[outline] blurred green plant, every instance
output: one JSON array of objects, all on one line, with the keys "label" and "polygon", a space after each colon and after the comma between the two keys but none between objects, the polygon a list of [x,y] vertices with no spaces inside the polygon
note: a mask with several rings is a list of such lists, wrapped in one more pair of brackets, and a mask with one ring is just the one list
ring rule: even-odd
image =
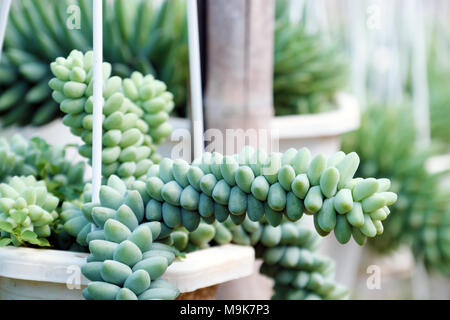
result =
[{"label": "blurred green plant", "polygon": [[274,60],[274,102],[276,115],[317,113],[331,110],[335,108],[334,95],[337,91],[345,87],[347,78],[347,68],[342,49],[335,43],[327,43],[320,32],[308,33],[306,26],[305,12],[303,12],[303,18],[297,22],[290,20],[290,12],[287,0],[276,0],[276,14]]},{"label": "blurred green plant", "polygon": [[437,30],[436,29],[431,38],[431,42],[429,50],[428,67],[429,96],[431,137],[435,140],[450,145],[450,89],[450,64],[442,59],[447,59],[448,54],[448,50],[441,52],[438,50],[442,50],[438,45],[438,37],[443,35],[436,34]]},{"label": "blurred green plant", "polygon": [[430,173],[426,168],[427,160],[438,152],[439,148],[433,145],[425,150],[420,150],[415,143],[415,131],[413,118],[409,108],[385,106],[372,106],[363,114],[360,129],[345,136],[342,143],[342,150],[346,152],[356,151],[362,160],[357,173],[363,177],[388,177],[392,182],[392,190],[398,194],[398,201],[393,206],[386,222],[384,233],[377,239],[369,242],[374,249],[382,253],[396,249],[400,244],[409,244],[416,259],[422,259],[429,271],[435,270],[444,274],[450,274],[450,189],[440,184],[441,180],[449,172],[444,172],[437,174]]}]

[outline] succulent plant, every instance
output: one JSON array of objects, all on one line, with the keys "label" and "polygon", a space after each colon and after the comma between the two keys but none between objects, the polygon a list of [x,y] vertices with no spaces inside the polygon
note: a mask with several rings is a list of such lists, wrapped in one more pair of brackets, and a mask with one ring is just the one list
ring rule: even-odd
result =
[{"label": "succulent plant", "polygon": [[61,201],[78,199],[82,191],[84,184],[84,180],[85,162],[73,163],[65,158],[66,152],[66,147],[53,146],[48,144],[42,139],[36,137],[28,140],[19,135],[15,135],[8,139],[0,136],[0,181],[4,181],[13,176],[32,175],[38,180],[44,180],[48,191],[58,197]]},{"label": "succulent plant", "polygon": [[379,176],[389,177],[392,182],[392,190],[398,194],[398,201],[391,208],[392,213],[386,220],[386,227],[384,233],[374,241],[370,242],[371,246],[380,252],[388,252],[395,249],[402,244],[409,246],[417,259],[423,259],[429,271],[435,270],[446,274],[450,274],[450,244],[448,236],[450,229],[450,189],[440,183],[442,179],[448,172],[434,174],[427,171],[426,164],[428,159],[438,151],[433,145],[427,149],[419,149],[415,142],[416,134],[411,112],[406,107],[372,106],[363,116],[361,126],[356,132],[347,135],[343,140],[342,149],[348,152],[355,151],[361,156],[361,166],[356,173],[364,177]]},{"label": "succulent plant", "polygon": [[[52,92],[46,85],[52,76],[48,65],[58,57],[67,55],[74,49],[85,51],[92,50],[92,3],[88,0],[65,1],[57,0],[20,0],[12,3],[9,21],[5,38],[4,54],[0,66],[0,113],[2,125],[43,125],[63,115],[51,97]],[[161,4],[153,0],[117,0],[104,2],[104,55],[106,60],[112,62],[112,74],[124,77],[130,77],[134,69],[144,74],[152,74],[166,83],[175,96],[174,101],[177,106],[177,113],[185,115],[188,71],[187,54],[187,32],[184,0],[165,1]],[[80,28],[68,29],[67,24],[71,17],[67,12],[71,5],[77,5],[80,9]]]},{"label": "succulent plant", "polygon": [[11,243],[16,246],[27,246],[31,245],[40,246],[49,246],[49,242],[46,238],[51,235],[51,229],[52,225],[58,217],[56,210],[59,203],[59,199],[47,191],[45,182],[36,180],[33,176],[21,177],[15,176],[10,179],[9,183],[4,183],[0,184],[0,232],[1,230],[0,244],[4,246]]},{"label": "succulent plant", "polygon": [[[103,63],[103,69],[104,87],[103,94],[105,101],[103,109],[102,166],[102,172],[105,177],[116,174],[123,178],[133,177],[138,178],[144,175],[153,163],[159,161],[159,156],[155,153],[156,147],[171,133],[172,127],[167,121],[170,113],[174,106],[172,94],[166,91],[166,86],[163,82],[156,80],[150,75],[145,76],[135,71],[130,78],[122,80],[119,76],[110,77],[111,67],[110,63]],[[92,157],[93,95],[93,51],[84,54],[79,51],[73,50],[67,59],[59,57],[50,66],[55,77],[49,83],[50,87],[54,90],[52,96],[60,105],[61,110],[66,114],[63,119],[63,123],[70,127],[72,133],[80,137],[86,143],[78,148],[81,155],[88,158]]]},{"label": "succulent plant", "polygon": [[[325,272],[333,264],[328,259],[313,255],[313,261],[302,261],[300,252],[310,258],[302,246],[310,250],[316,249],[317,241],[310,237],[313,231],[286,227],[301,218],[304,212],[315,216],[315,230],[323,237],[334,230],[336,238],[344,244],[352,237],[362,246],[367,237],[373,237],[384,230],[377,227],[389,214],[387,207],[396,201],[396,194],[387,191],[391,185],[387,179],[353,179],[360,159],[354,154],[338,153],[328,159],[321,155],[312,158],[307,149],[291,149],[284,153],[265,154],[261,151],[245,147],[241,153],[233,156],[223,156],[217,153],[206,153],[191,165],[181,160],[163,159],[159,165],[152,165],[144,178],[130,182],[112,174],[100,188],[100,203],[92,202],[89,183],[85,187],[82,206],[65,203],[61,215],[65,231],[76,238],[77,244],[89,248],[90,254],[83,272],[92,282],[84,292],[86,299],[175,299],[179,291],[159,278],[178,255],[173,250],[191,251],[207,247],[213,242],[223,244],[232,241],[240,244],[271,248],[277,246],[282,255],[290,256],[287,264],[281,259],[279,268],[294,268],[293,272],[310,271],[304,287],[287,287],[281,282],[276,285],[277,298],[287,290],[289,299],[317,298],[332,299],[344,298],[348,292],[333,281],[330,273]],[[262,271],[270,274],[271,267],[265,267]],[[126,261],[119,256],[134,258]],[[155,278],[158,287],[151,286]],[[135,287],[135,282],[143,285]],[[287,236],[290,240],[281,240]]]},{"label": "succulent plant", "polygon": [[309,33],[306,27],[305,18],[297,22],[290,19],[290,11],[285,0],[277,0],[274,52],[274,103],[276,115],[304,114],[325,112],[335,108],[334,94],[339,90],[345,87],[348,75],[347,65],[343,50],[335,43],[327,43],[320,32]]}]

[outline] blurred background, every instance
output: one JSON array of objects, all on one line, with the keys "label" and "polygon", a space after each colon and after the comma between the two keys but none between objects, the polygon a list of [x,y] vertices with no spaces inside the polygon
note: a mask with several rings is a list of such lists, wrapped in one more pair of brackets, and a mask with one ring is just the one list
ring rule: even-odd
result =
[{"label": "blurred background", "polygon": [[[362,248],[356,245],[340,246],[332,239],[325,239],[321,250],[337,261],[336,279],[349,287],[355,299],[448,299],[450,295],[450,24],[450,2],[445,0],[275,0],[274,10],[268,14],[275,21],[265,29],[273,38],[253,34],[256,43],[266,43],[262,47],[270,50],[270,61],[264,70],[257,69],[256,78],[270,72],[270,87],[259,86],[270,102],[261,107],[261,112],[269,107],[269,121],[258,125],[279,129],[280,148],[309,146],[315,152],[330,154],[340,149],[346,152],[357,151],[361,159],[358,177],[389,177],[399,198],[385,224],[384,234],[370,241]],[[61,123],[62,114],[52,97],[48,82],[52,76],[48,66],[57,56],[65,56],[73,49],[88,51],[92,45],[92,21],[91,0],[13,0],[0,65],[0,108],[1,136],[19,132],[28,137],[39,135],[53,143],[79,143]],[[128,77],[134,69],[152,75],[165,82],[175,98],[175,107],[170,120],[174,128],[189,128],[189,74],[186,11],[186,1],[126,0],[127,6],[115,6],[113,1],[104,1],[104,59],[112,63],[114,74]],[[214,105],[218,78],[227,76],[214,69],[218,61],[231,64],[227,51],[220,53],[212,35],[220,25],[214,25],[214,1],[199,1],[205,100],[206,127],[214,127],[224,108],[232,107]],[[173,140],[161,145],[161,153],[166,156],[177,141]],[[381,276],[379,286],[371,282],[378,271]],[[235,110],[246,109],[246,105],[236,101]],[[239,73],[239,66],[235,63],[229,71]],[[217,41],[229,41],[231,36]],[[240,31],[235,25],[231,31]]]}]

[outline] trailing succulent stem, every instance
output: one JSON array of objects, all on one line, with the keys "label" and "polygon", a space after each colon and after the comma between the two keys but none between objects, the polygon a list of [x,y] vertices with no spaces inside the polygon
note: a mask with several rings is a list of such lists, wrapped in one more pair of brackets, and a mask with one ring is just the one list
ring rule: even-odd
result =
[{"label": "trailing succulent stem", "polygon": [[444,274],[450,274],[450,189],[441,184],[442,179],[448,172],[433,174],[427,171],[426,162],[437,151],[430,148],[420,151],[415,142],[415,132],[414,123],[409,108],[378,107],[374,106],[367,110],[362,119],[360,129],[344,137],[342,148],[347,152],[355,151],[361,156],[361,165],[357,172],[362,177],[379,176],[389,177],[392,181],[394,191],[398,194],[398,201],[391,208],[393,214],[388,217],[385,232],[375,241],[370,242],[371,246],[381,253],[395,249],[401,244],[405,244],[411,247],[416,259],[423,259],[428,270],[435,270]]},{"label": "trailing succulent stem", "polygon": [[[203,157],[194,161],[192,165],[182,160],[163,159],[160,164],[151,166],[145,177],[127,184],[117,176],[110,176],[100,190],[100,203],[91,203],[87,190],[85,201],[81,208],[73,206],[63,213],[66,231],[76,237],[79,244],[89,247],[91,253],[87,262],[97,262],[97,273],[87,278],[99,280],[85,293],[87,298],[118,298],[128,278],[141,267],[149,273],[149,265],[163,272],[173,259],[161,259],[153,263],[157,255],[165,257],[166,253],[146,253],[153,250],[159,251],[160,242],[170,246],[185,241],[181,238],[175,239],[173,234],[180,236],[180,231],[187,230],[192,243],[201,248],[208,244],[195,239],[212,239],[208,224],[216,225],[220,222],[232,223],[239,228],[242,223],[267,224],[264,230],[276,229],[278,234],[284,220],[298,221],[304,213],[314,215],[315,227],[322,237],[334,230],[337,239],[342,243],[348,242],[352,236],[359,244],[363,244],[367,237],[373,237],[382,232],[382,222],[390,212],[386,207],[396,202],[396,195],[388,191],[390,184],[388,179],[353,179],[359,163],[359,157],[353,153],[348,154],[338,153],[328,159],[321,155],[312,158],[308,150],[304,148],[299,150],[291,149],[284,153],[265,154],[261,151],[246,147],[239,155],[223,156],[218,153],[205,153]],[[147,299],[158,297],[167,298],[177,297],[173,288],[157,294],[144,293],[152,289],[149,283],[145,291],[130,293],[126,290],[128,297]],[[113,256],[120,246],[134,247],[133,259],[123,267]],[[114,277],[105,276],[100,278],[103,266],[109,259],[108,266],[112,273],[122,274],[120,282],[110,283]],[[301,290],[305,295],[316,287],[312,284],[310,289]],[[156,273],[158,281],[162,273]],[[323,297],[327,298],[326,292],[321,292]],[[260,237],[264,246],[265,237]],[[129,245],[130,240],[137,246]],[[142,243],[147,244],[136,250]]]},{"label": "trailing succulent stem", "polygon": [[[150,75],[145,76],[135,71],[130,78],[122,80],[119,76],[110,77],[112,66],[108,63],[103,63],[103,75],[104,83],[103,94],[105,101],[103,109],[103,131],[102,172],[105,177],[115,174],[125,179],[133,179],[143,176],[154,162],[159,162],[159,156],[155,151],[157,146],[170,134],[172,127],[167,121],[170,113],[174,106],[172,94],[166,91],[166,86],[163,82],[156,80]],[[55,77],[48,83],[53,90],[53,97],[60,105],[61,110],[66,114],[63,119],[63,123],[70,127],[72,133],[80,137],[86,143],[79,148],[80,155],[88,158],[92,157],[93,95],[93,53],[88,51],[85,55],[74,49],[67,59],[58,57],[50,66]]]}]

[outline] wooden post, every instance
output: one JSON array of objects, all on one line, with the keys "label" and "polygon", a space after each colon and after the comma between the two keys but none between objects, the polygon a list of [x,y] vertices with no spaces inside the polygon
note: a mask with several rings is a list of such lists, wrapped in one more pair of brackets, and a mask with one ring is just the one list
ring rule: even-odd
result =
[{"label": "wooden post", "polygon": [[[271,146],[270,129],[270,120],[273,115],[273,48],[274,26],[274,0],[229,0],[225,1],[207,0],[207,8],[206,51],[207,57],[206,70],[205,114],[207,129],[215,128],[221,130],[226,140],[231,138],[227,133],[227,129],[257,129],[259,133],[257,142],[248,137],[245,141],[241,139],[233,144],[233,150],[226,148],[217,151],[229,154],[238,151],[244,144],[248,144],[269,150]],[[206,131],[206,141],[210,138]],[[266,134],[259,129],[265,129]]]}]

